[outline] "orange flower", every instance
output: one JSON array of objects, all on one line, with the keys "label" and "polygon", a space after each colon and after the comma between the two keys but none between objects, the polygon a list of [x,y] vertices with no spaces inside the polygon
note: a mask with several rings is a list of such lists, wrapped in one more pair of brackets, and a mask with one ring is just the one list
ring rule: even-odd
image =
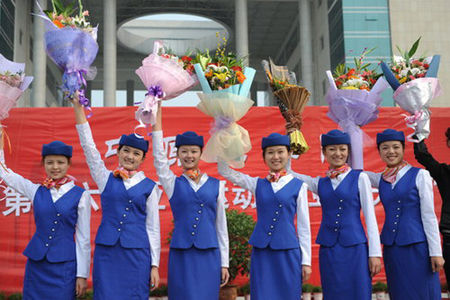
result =
[{"label": "orange flower", "polygon": [[53,23],[59,28],[63,28],[64,26],[59,20],[55,19],[54,18]]},{"label": "orange flower", "polygon": [[236,74],[237,78],[240,84],[241,82],[241,84],[245,81],[246,77],[241,71],[237,71]]},{"label": "orange flower", "polygon": [[211,69],[210,68],[206,74],[205,72],[205,77],[212,77],[213,75],[213,70]]}]

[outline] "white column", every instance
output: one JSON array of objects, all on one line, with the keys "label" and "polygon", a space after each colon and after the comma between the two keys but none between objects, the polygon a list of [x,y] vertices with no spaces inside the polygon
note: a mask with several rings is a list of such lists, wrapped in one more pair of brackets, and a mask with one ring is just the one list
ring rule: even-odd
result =
[{"label": "white column", "polygon": [[103,75],[104,97],[104,106],[116,106],[116,81],[117,63],[116,59],[117,53],[116,46],[117,48],[116,33],[116,0],[104,0],[104,40],[103,55],[104,59],[103,64]]},{"label": "white column", "polygon": [[310,104],[319,103],[314,98],[313,91],[314,93],[313,70],[312,41],[311,34],[311,29],[310,0],[299,0],[299,11],[300,41],[299,43],[301,51],[301,76],[300,80],[302,81],[304,86],[311,92],[311,100],[314,100]]},{"label": "white column", "polygon": [[249,50],[248,27],[248,21],[247,4],[247,0],[235,0],[235,26],[236,46],[236,50],[238,57],[245,57],[244,65],[249,65]]},{"label": "white column", "polygon": [[[34,80],[33,78],[31,100],[32,106],[37,107],[46,107],[46,60],[45,43],[44,38],[45,30],[44,21],[39,17],[33,16],[34,20],[33,29],[33,72]],[[40,0],[39,2],[41,6],[44,11],[47,7],[47,1]],[[36,13],[40,12],[35,1],[34,8],[34,12]]]}]

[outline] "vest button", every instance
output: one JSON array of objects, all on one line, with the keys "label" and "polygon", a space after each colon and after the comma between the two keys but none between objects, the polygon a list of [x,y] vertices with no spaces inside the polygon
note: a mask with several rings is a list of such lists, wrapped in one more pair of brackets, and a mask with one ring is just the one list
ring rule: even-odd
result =
[{"label": "vest button", "polygon": [[270,225],[270,228],[273,229],[275,227],[272,225]]},{"label": "vest button", "polygon": [[337,214],[337,217],[340,217],[340,214]]},{"label": "vest button", "polygon": [[202,210],[199,210],[198,213],[201,214],[202,212]]},{"label": "vest button", "polygon": [[273,218],[274,223],[277,219],[275,218]]},{"label": "vest button", "polygon": [[279,213],[280,212],[276,211],[275,214],[278,215]]},{"label": "vest button", "polygon": [[196,228],[198,226],[195,224],[193,224],[193,228]]},{"label": "vest button", "polygon": [[397,230],[394,229],[391,231],[395,232]]},{"label": "vest button", "polygon": [[55,220],[54,223],[55,224],[59,223]]},{"label": "vest button", "polygon": [[337,221],[334,223],[339,224],[339,222]]},{"label": "vest button", "polygon": [[61,214],[59,213],[57,213],[57,217],[61,216]]},{"label": "vest button", "polygon": [[50,239],[52,239],[52,236],[47,237]]},{"label": "vest button", "polygon": [[50,244],[46,243],[45,246],[48,247],[49,245]]},{"label": "vest button", "polygon": [[400,211],[400,207],[398,207],[397,210]]},{"label": "vest button", "polygon": [[127,201],[130,203],[132,203],[132,200]]},{"label": "vest button", "polygon": [[342,199],[338,201],[341,203],[344,201]]},{"label": "vest button", "polygon": [[200,206],[203,207],[204,205],[205,204],[201,203]]},{"label": "vest button", "polygon": [[342,207],[337,208],[340,210],[342,210]]},{"label": "vest button", "polygon": [[121,230],[121,228],[116,229],[120,232]]},{"label": "vest button", "polygon": [[395,225],[397,225],[397,222],[394,222]]},{"label": "vest button", "polygon": [[269,237],[271,234],[272,236],[272,232],[268,232]]},{"label": "vest button", "polygon": [[198,221],[199,219],[200,218],[196,217],[195,220]]},{"label": "vest button", "polygon": [[119,224],[122,225],[123,223],[124,222],[120,221]]},{"label": "vest button", "polygon": [[126,207],[125,210],[128,211],[129,209],[130,208]]},{"label": "vest button", "polygon": [[334,231],[337,232],[338,230],[339,229],[335,228]]},{"label": "vest button", "polygon": [[56,229],[52,228],[51,231],[54,232],[55,230]]},{"label": "vest button", "polygon": [[398,203],[401,203],[401,200],[398,200]]},{"label": "vest button", "polygon": [[282,204],[279,204],[280,209],[282,206]]},{"label": "vest button", "polygon": [[126,217],[126,214],[123,214],[123,217]]},{"label": "vest button", "polygon": [[397,219],[399,216],[400,215],[396,215]]},{"label": "vest button", "polygon": [[193,235],[195,235],[195,232],[190,233]]}]

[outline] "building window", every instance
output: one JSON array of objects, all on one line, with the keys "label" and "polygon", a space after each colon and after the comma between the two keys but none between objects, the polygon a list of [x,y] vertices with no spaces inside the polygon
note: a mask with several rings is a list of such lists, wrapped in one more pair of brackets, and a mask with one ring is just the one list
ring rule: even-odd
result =
[{"label": "building window", "polygon": [[0,3],[0,51],[7,59],[13,60],[14,53],[13,48],[14,50],[14,18],[15,8],[13,0],[1,0]]}]

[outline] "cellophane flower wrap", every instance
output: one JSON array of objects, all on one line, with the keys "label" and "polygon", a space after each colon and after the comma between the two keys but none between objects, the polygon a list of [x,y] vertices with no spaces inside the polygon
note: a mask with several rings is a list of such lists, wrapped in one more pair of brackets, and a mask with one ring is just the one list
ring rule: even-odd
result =
[{"label": "cellophane flower wrap", "polygon": [[138,108],[135,114],[136,119],[142,124],[153,125],[156,121],[156,116],[158,108],[158,101],[163,100],[168,100],[174,98],[195,86],[198,82],[197,77],[193,71],[191,60],[187,55],[180,58],[171,54],[166,54],[162,41],[155,41],[153,51],[150,55],[143,60],[142,66],[137,69],[136,73],[144,84],[148,91],[144,100]]},{"label": "cellophane flower wrap", "polygon": [[45,39],[46,54],[63,70],[62,81],[62,90],[66,99],[73,98],[78,90],[80,104],[90,111],[90,101],[85,96],[86,80],[92,80],[96,74],[96,68],[91,66],[96,58],[99,47],[97,43],[97,27],[93,27],[86,21],[86,17],[89,15],[88,11],[83,11],[81,1],[79,1],[79,13],[75,15],[76,10],[72,4],[64,7],[60,0],[52,0],[53,10],[43,11],[38,15],[44,19],[46,28]]},{"label": "cellophane flower wrap", "polygon": [[207,162],[213,162],[224,161],[236,168],[240,168],[244,167],[244,160],[245,154],[251,150],[251,144],[248,132],[246,129],[236,123],[246,114],[254,102],[248,97],[253,79],[256,71],[252,68],[248,67],[242,67],[242,60],[237,60],[235,55],[231,53],[224,54],[224,46],[218,49],[215,56],[211,57],[208,51],[197,55],[195,67],[195,71],[199,80],[203,93],[198,93],[201,102],[196,106],[199,110],[215,119],[210,132],[211,136],[203,150],[202,159]]},{"label": "cellophane flower wrap", "polygon": [[351,149],[349,162],[354,169],[364,169],[363,156],[363,142],[364,134],[361,127],[377,119],[379,112],[379,107],[382,101],[381,93],[388,87],[388,83],[373,70],[368,70],[369,64],[363,64],[363,58],[372,50],[365,50],[360,58],[355,60],[355,68],[348,68],[342,65],[338,66],[334,76],[329,70],[326,73],[330,85],[326,96],[326,100],[330,106],[327,115],[345,131],[349,134],[351,141]]},{"label": "cellophane flower wrap", "polygon": [[[394,56],[390,67],[384,62],[380,63],[386,79],[394,90],[394,100],[400,107],[408,112],[410,116],[405,115],[406,126],[414,129],[414,133],[408,134],[407,139],[412,142],[419,142],[429,136],[430,132],[430,121],[431,113],[429,109],[432,100],[441,94],[441,88],[437,76],[440,60],[440,55],[435,55],[432,57],[425,57],[415,58],[413,57],[419,45],[420,37],[413,45],[409,51],[402,52],[402,56]],[[412,138],[414,134],[417,138]]]},{"label": "cellophane flower wrap", "polygon": [[2,55],[0,53],[0,121],[8,117],[10,109],[16,105],[17,101],[23,93],[28,87],[32,83],[33,77],[29,76],[25,76],[25,63],[16,63],[7,59]]},{"label": "cellophane flower wrap", "polygon": [[270,58],[269,61],[265,60],[262,61],[262,65],[269,83],[282,115],[286,121],[286,129],[289,135],[290,141],[290,147],[294,155],[299,155],[308,151],[309,147],[303,135],[300,130],[303,124],[302,114],[305,106],[309,100],[310,92],[304,87],[297,85],[295,73],[289,71],[286,66],[276,66]]}]

